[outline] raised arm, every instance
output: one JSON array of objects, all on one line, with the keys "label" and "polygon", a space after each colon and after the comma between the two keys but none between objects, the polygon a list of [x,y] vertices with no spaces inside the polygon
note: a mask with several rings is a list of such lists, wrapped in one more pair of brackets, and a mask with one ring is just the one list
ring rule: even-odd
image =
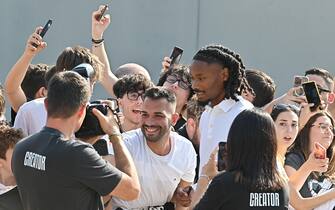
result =
[{"label": "raised arm", "polygon": [[[42,27],[37,27],[34,33],[28,38],[24,52],[22,55],[14,65],[9,72],[6,78],[4,85],[4,89],[13,110],[17,112],[21,105],[25,103],[27,100],[26,96],[21,87],[21,84],[24,78],[28,68],[31,62],[36,55],[48,45],[43,41],[41,36],[38,34],[42,29]],[[32,46],[34,42],[38,46],[36,47]]]},{"label": "raised arm", "polygon": [[312,152],[309,157],[306,161],[307,162],[303,163],[299,169],[295,169],[295,168],[289,165],[284,166],[286,173],[289,178],[291,186],[292,186],[299,191],[302,187],[306,180],[310,174],[310,173],[314,171],[323,172],[327,171],[328,165],[328,158],[323,159],[319,159],[315,158],[314,153]]},{"label": "raised arm", "polygon": [[110,23],[110,15],[108,14],[104,15],[99,22],[97,18],[101,13],[102,8],[103,9],[104,5],[100,5],[99,10],[93,12],[92,15],[92,53],[96,55],[103,64],[103,68],[101,82],[102,85],[108,93],[109,95],[114,96],[115,96],[113,90],[113,86],[116,82],[118,79],[112,72],[110,66],[107,54],[105,48],[103,38],[103,34],[104,32],[108,27]]}]

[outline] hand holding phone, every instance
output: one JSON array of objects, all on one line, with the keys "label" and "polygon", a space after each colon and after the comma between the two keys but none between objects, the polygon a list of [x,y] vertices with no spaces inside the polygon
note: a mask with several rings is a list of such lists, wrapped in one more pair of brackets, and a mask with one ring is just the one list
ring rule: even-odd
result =
[{"label": "hand holding phone", "polygon": [[170,57],[171,61],[170,64],[170,68],[174,67],[172,66],[179,63],[183,53],[183,49],[176,46],[175,46],[172,52]]},{"label": "hand holding phone", "polygon": [[315,143],[314,147],[315,145],[314,152],[315,158],[320,159],[325,159],[326,157],[326,150],[320,143],[316,142]]},{"label": "hand holding phone", "polygon": [[[42,30],[39,34],[42,38],[44,37],[47,31],[48,31],[52,24],[52,20],[50,18],[45,25]],[[33,46],[37,48],[38,46],[37,44],[33,43],[32,44]]]},{"label": "hand holding phone", "polygon": [[96,18],[97,21],[100,21],[104,15],[106,11],[108,8],[108,4],[104,5],[104,6],[100,12],[100,13]]},{"label": "hand holding phone", "polygon": [[310,105],[311,103],[315,104],[311,107],[310,108],[311,112],[312,111],[318,110],[316,109],[319,108],[321,104],[321,100],[320,96],[319,91],[315,82],[313,81],[309,82],[307,82],[302,84],[305,94],[307,101]]}]

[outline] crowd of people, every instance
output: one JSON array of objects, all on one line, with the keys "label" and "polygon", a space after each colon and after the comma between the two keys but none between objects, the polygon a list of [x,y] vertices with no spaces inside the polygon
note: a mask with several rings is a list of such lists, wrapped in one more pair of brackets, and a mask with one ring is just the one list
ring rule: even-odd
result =
[{"label": "crowd of people", "polygon": [[[301,72],[307,80],[315,83],[322,102],[315,107],[301,91],[301,85],[288,87],[286,93],[275,99],[276,83],[262,70],[246,68],[239,54],[221,44],[210,44],[198,50],[189,65],[174,64],[169,57],[163,58],[160,78],[156,84],[152,80],[149,71],[136,63],[127,63],[112,71],[104,44],[104,33],[111,23],[109,13],[100,17],[103,5],[92,13],[92,49],[79,46],[65,48],[56,60],[56,65],[32,64],[33,58],[48,46],[40,35],[43,27],[37,27],[28,39],[23,54],[8,72],[0,98],[0,209],[23,210],[67,209],[114,210],[160,210],[271,209],[304,209],[328,210],[335,208],[335,141],[334,137],[335,95],[334,78],[330,71],[316,67]],[[100,83],[111,97],[92,102],[91,98],[95,83]],[[9,103],[11,110],[11,119],[7,121],[4,115],[5,103]],[[224,170],[218,170],[218,158],[223,158]]]}]

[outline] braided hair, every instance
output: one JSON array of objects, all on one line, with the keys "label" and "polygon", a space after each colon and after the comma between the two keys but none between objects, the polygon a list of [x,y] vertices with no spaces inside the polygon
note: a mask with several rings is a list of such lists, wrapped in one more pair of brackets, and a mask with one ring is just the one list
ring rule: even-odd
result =
[{"label": "braided hair", "polygon": [[222,67],[228,69],[229,77],[228,81],[224,82],[225,94],[225,99],[231,98],[236,101],[238,100],[235,94],[241,95],[242,91],[247,89],[250,93],[254,94],[253,90],[248,83],[246,79],[245,72],[245,67],[240,56],[240,55],[225,47],[221,45],[212,44],[200,49],[193,58],[193,60],[203,61],[209,64],[216,63],[222,65]]}]

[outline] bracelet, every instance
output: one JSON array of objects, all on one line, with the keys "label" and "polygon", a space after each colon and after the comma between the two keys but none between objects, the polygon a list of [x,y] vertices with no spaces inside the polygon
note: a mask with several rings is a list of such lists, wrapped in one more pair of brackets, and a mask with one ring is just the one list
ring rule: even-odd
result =
[{"label": "bracelet", "polygon": [[211,181],[210,177],[207,175],[203,174],[198,177],[200,178],[205,178],[209,181]]},{"label": "bracelet", "polygon": [[111,140],[111,137],[118,136],[122,138],[122,134],[120,133],[111,133],[113,134],[108,134],[108,135]]},{"label": "bracelet", "polygon": [[92,40],[91,38],[92,43],[97,44],[99,44],[105,41],[104,40],[103,38],[101,39],[96,40],[92,38]]},{"label": "bracelet", "polygon": [[102,46],[103,42],[102,42],[98,44],[93,43],[93,47],[98,47]]}]

